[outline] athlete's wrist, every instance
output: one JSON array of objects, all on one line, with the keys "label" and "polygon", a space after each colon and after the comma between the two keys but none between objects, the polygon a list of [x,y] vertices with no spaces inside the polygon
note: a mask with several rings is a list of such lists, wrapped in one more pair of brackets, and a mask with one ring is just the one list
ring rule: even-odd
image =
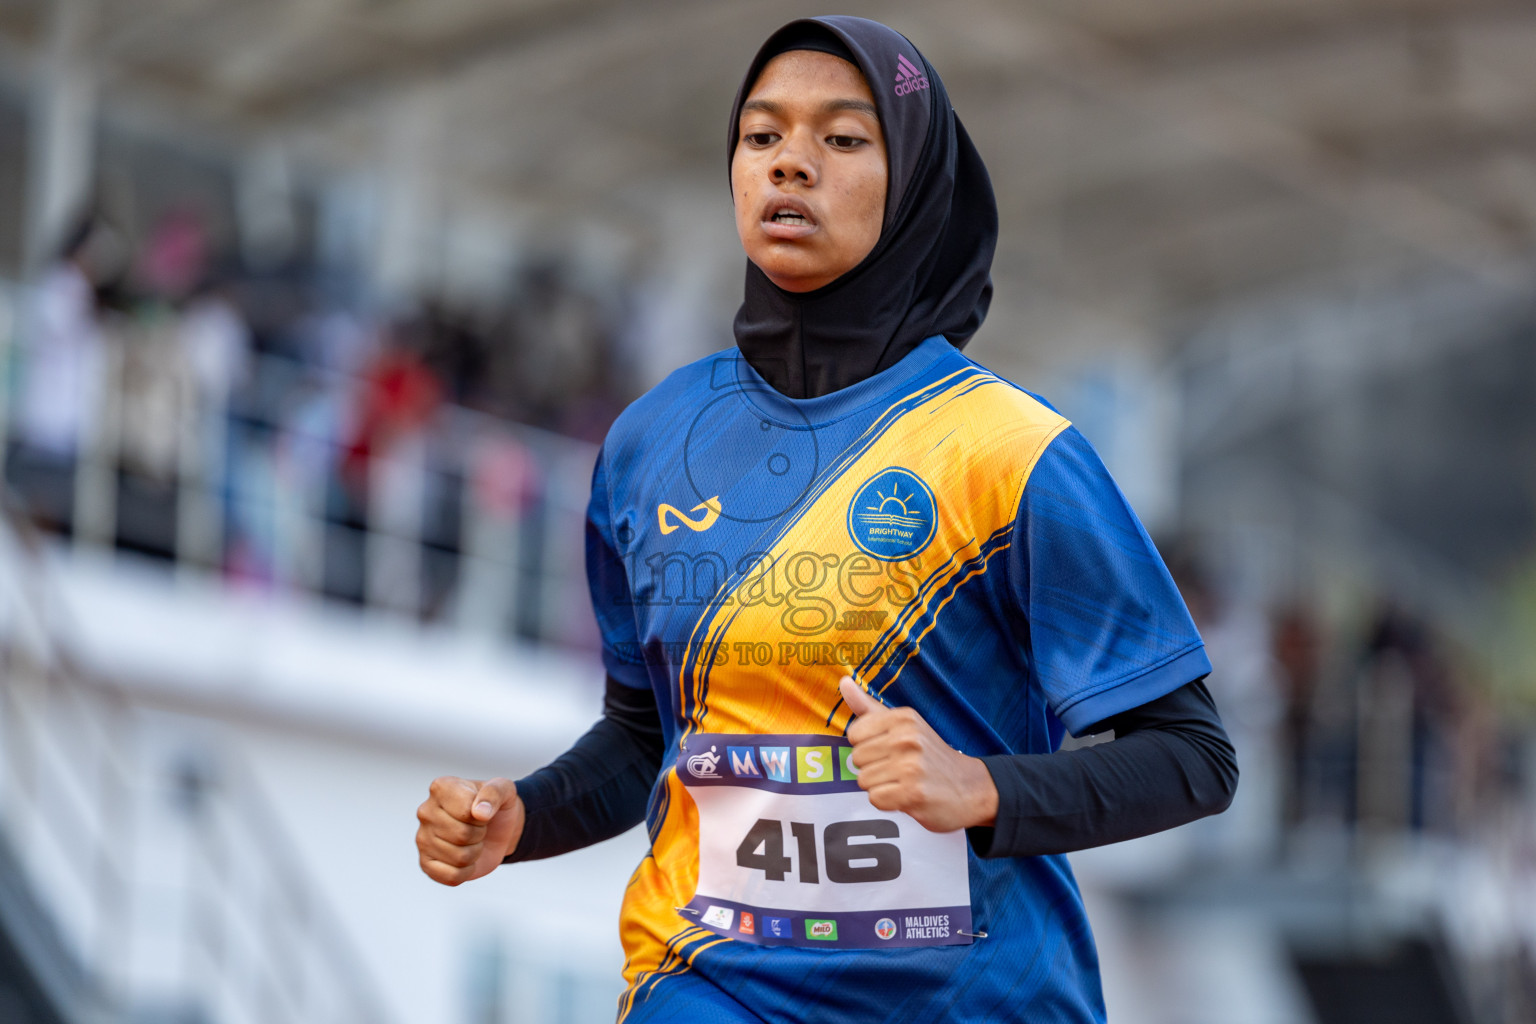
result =
[{"label": "athlete's wrist", "polygon": [[985,762],[979,758],[962,755],[965,763],[967,806],[966,821],[963,827],[995,826],[999,803],[999,796],[996,784]]}]

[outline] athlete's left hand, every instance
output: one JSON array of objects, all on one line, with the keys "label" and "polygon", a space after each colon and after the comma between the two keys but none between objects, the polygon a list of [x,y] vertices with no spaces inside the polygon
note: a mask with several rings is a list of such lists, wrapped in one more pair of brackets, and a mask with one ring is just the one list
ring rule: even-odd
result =
[{"label": "athlete's left hand", "polygon": [[888,708],[871,697],[850,677],[842,677],[839,688],[845,702],[856,717],[846,731],[853,748],[851,762],[859,771],[859,784],[877,809],[905,812],[931,831],[946,832],[995,822],[998,803],[997,789],[985,764],[950,747],[917,712],[908,707]]}]

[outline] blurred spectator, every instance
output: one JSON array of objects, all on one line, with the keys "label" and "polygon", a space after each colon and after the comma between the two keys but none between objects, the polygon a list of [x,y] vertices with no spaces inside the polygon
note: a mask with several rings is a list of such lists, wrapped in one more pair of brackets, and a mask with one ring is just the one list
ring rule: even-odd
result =
[{"label": "blurred spectator", "polygon": [[209,245],[202,217],[191,207],[182,206],[171,209],[159,220],[142,248],[135,271],[138,282],[148,294],[170,300],[183,299],[206,275]]},{"label": "blurred spectator", "polygon": [[424,325],[419,321],[396,324],[387,334],[383,349],[364,373],[361,388],[357,396],[355,422],[343,467],[343,478],[360,498],[367,490],[369,469],[374,460],[388,458],[393,448],[412,438],[424,429],[443,399],[443,384],[423,360],[426,339]]},{"label": "blurred spectator", "polygon": [[1303,817],[1303,788],[1308,769],[1309,755],[1315,744],[1314,708],[1321,669],[1321,640],[1316,620],[1301,605],[1288,605],[1277,612],[1273,634],[1274,656],[1282,689],[1284,709],[1281,727],[1281,743],[1288,759],[1282,782],[1285,787],[1283,802],[1285,823],[1293,827]]},{"label": "blurred spectator", "polygon": [[167,306],[147,303],[132,319],[122,322],[116,332],[123,355],[120,390],[119,438],[121,469],[162,487],[174,484],[179,462],[179,445],[183,420],[191,414],[192,370],[185,357],[178,320]]},{"label": "blurred spectator", "polygon": [[328,372],[351,378],[360,378],[377,350],[378,332],[374,325],[347,308],[333,305],[324,305],[305,313],[296,320],[292,329],[297,357],[302,362]]},{"label": "blurred spectator", "polygon": [[541,263],[527,270],[518,282],[509,312],[486,351],[485,381],[473,391],[472,404],[489,411],[583,439],[598,441],[632,393],[626,390],[634,385],[615,379],[618,330],[603,313],[602,305],[580,291],[554,263]]},{"label": "blurred spectator", "polygon": [[104,342],[97,320],[96,290],[121,272],[120,242],[112,228],[94,215],[85,217],[66,239],[58,261],[47,269],[33,291],[20,341],[21,384],[14,425],[15,449],[7,460],[7,472],[38,522],[64,529],[73,521],[74,464],[82,446],[95,431],[103,403],[100,387]]},{"label": "blurred spectator", "polygon": [[206,277],[189,298],[180,321],[180,346],[196,384],[202,406],[222,415],[235,388],[247,378],[252,352],[252,339],[250,329],[236,307],[229,282],[220,277]]},{"label": "blurred spectator", "polygon": [[1362,827],[1373,831],[1434,830],[1449,832],[1454,824],[1454,741],[1459,734],[1464,705],[1451,672],[1424,625],[1390,605],[1379,612],[1366,639],[1357,682],[1358,742],[1357,818]]}]

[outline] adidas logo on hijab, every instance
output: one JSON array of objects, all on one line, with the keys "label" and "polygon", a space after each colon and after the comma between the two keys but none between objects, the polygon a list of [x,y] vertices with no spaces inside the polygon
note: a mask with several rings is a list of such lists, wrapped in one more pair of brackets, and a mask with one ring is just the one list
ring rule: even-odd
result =
[{"label": "adidas logo on hijab", "polygon": [[927,77],[907,59],[905,55],[898,54],[897,60],[898,69],[895,78],[895,95],[900,96],[929,88],[929,83]]}]

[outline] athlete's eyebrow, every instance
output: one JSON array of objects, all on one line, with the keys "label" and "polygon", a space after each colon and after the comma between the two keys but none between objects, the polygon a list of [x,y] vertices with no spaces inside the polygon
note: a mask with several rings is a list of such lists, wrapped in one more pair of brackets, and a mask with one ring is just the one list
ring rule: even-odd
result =
[{"label": "athlete's eyebrow", "polygon": [[865,113],[878,122],[878,114],[875,106],[870,102],[858,99],[838,99],[830,101],[824,105],[823,110],[829,113],[847,110]]},{"label": "athlete's eyebrow", "polygon": [[[878,113],[876,107],[868,101],[852,98],[828,100],[821,109],[825,113],[833,113],[847,110],[864,113],[878,121]],[[757,99],[749,99],[743,103],[741,113],[745,114],[751,111],[758,111],[775,116],[785,116],[785,110],[782,105],[771,100]]]}]

